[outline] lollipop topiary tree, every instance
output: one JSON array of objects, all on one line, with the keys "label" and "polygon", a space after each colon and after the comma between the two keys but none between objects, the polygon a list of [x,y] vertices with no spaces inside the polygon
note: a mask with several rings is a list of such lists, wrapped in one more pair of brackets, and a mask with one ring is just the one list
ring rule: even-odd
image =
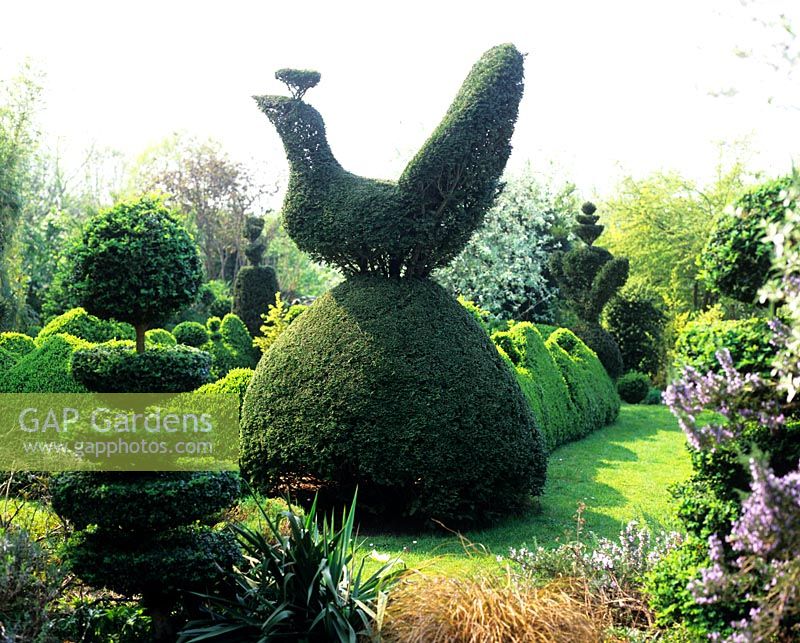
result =
[{"label": "lollipop topiary tree", "polygon": [[[60,474],[53,481],[53,507],[78,530],[66,549],[67,562],[84,581],[126,596],[140,595],[154,622],[153,641],[174,641],[175,628],[171,615],[181,591],[203,591],[223,576],[222,570],[239,558],[235,541],[206,525],[219,511],[235,502],[239,488],[238,479],[225,472],[133,473],[77,471]],[[196,246],[185,229],[157,198],[144,197],[118,205],[96,216],[88,224],[76,256],[74,281],[83,299],[82,305],[91,312],[132,323],[137,331],[137,352],[124,343],[101,344],[74,352],[72,372],[90,390],[100,392],[180,392],[194,389],[209,380],[211,356],[190,346],[157,346],[144,350],[144,330],[193,300],[201,281],[200,265]]]},{"label": "lollipop topiary tree", "polygon": [[242,408],[242,471],[267,493],[292,484],[308,488],[310,482],[339,498],[349,498],[357,484],[361,508],[387,515],[465,523],[478,522],[520,509],[543,489],[546,463],[540,433],[513,374],[472,316],[428,276],[433,269],[446,264],[464,247],[498,192],[499,178],[506,163],[523,87],[523,56],[510,44],[488,50],[472,69],[442,122],[396,182],[362,178],[344,170],[329,148],[321,115],[300,97],[320,79],[309,72],[278,72],[294,96],[256,96],[256,101],[280,134],[291,167],[290,182],[282,213],[284,227],[300,247],[317,259],[338,266],[348,279],[318,300],[282,333],[260,361]]},{"label": "lollipop topiary tree", "polygon": [[247,218],[245,225],[245,237],[248,241],[245,252],[249,265],[245,266],[238,272],[233,289],[233,303],[232,312],[244,322],[251,336],[257,336],[262,322],[262,315],[267,314],[270,306],[275,301],[275,295],[279,288],[275,272],[271,267],[261,265],[265,246],[262,234],[264,223],[263,218],[253,216]]},{"label": "lollipop topiary tree", "polygon": [[598,224],[599,216],[593,203],[585,202],[576,218],[577,225],[572,229],[581,242],[567,252],[558,252],[551,259],[551,269],[561,291],[570,307],[579,319],[573,330],[597,355],[611,377],[616,378],[622,374],[623,364],[620,349],[613,337],[600,325],[600,315],[608,302],[627,280],[629,272],[628,258],[615,258],[608,250],[593,245],[604,229],[603,225]]}]

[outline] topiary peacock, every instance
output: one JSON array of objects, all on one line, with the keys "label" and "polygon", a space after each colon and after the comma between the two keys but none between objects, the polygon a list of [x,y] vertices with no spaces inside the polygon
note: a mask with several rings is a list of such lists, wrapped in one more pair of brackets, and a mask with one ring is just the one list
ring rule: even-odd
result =
[{"label": "topiary peacock", "polygon": [[317,488],[347,498],[358,484],[360,505],[376,513],[439,519],[452,523],[475,523],[522,508],[543,489],[546,465],[541,436],[514,376],[483,330],[464,308],[428,276],[462,250],[500,189],[499,180],[511,150],[510,142],[523,89],[523,55],[511,44],[491,48],[475,64],[439,126],[396,181],[368,179],[346,171],[335,158],[326,139],[323,118],[301,97],[320,80],[319,73],[303,70],[281,70],[275,75],[289,86],[292,96],[260,96],[255,99],[281,136],[292,172],[281,216],[287,231],[302,250],[343,270],[347,281],[317,300],[265,353],[246,395],[242,413],[242,470],[256,485],[269,493],[288,486]]}]

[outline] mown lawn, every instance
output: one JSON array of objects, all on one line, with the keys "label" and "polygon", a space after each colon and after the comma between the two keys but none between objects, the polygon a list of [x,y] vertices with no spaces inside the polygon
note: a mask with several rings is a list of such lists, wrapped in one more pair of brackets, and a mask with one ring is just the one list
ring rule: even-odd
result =
[{"label": "mown lawn", "polygon": [[369,533],[365,535],[367,549],[403,559],[409,566],[431,568],[450,573],[497,569],[496,555],[507,555],[508,548],[526,544],[555,545],[568,532],[574,534],[576,526],[575,514],[579,504],[584,503],[584,529],[611,538],[615,537],[623,524],[633,519],[650,524],[654,528],[675,528],[669,485],[687,478],[691,468],[684,437],[669,411],[664,406],[639,406],[623,405],[618,421],[580,441],[561,447],[550,456],[547,487],[536,512],[506,521],[486,530],[465,532],[463,542],[458,535],[445,532],[414,535],[396,535]]}]

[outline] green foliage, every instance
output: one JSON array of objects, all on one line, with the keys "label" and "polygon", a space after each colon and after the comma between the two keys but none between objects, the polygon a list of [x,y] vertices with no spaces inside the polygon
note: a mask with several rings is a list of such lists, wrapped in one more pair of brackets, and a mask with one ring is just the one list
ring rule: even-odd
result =
[{"label": "green foliage", "polygon": [[712,233],[700,257],[702,268],[701,276],[712,290],[746,303],[755,303],[760,288],[765,284],[771,267],[771,246],[763,242],[766,232],[764,225],[768,223],[779,223],[784,219],[787,193],[793,182],[792,175],[766,182],[751,188],[738,198],[734,205],[735,211],[722,213],[717,219]]},{"label": "green foliage", "polygon": [[60,594],[64,574],[41,546],[34,542],[26,532],[12,527],[0,527],[0,594],[0,640],[5,642],[46,643],[53,640],[48,637],[50,626],[49,611],[51,604]]},{"label": "green foliage", "polygon": [[235,314],[228,314],[221,320],[217,318],[210,318],[207,323],[209,341],[201,348],[212,355],[211,375],[214,380],[224,377],[230,370],[238,368],[254,368],[259,357],[253,346],[253,340],[243,322]]},{"label": "green foliage", "polygon": [[38,334],[38,338],[42,339],[57,334],[68,334],[93,343],[101,343],[113,340],[131,340],[135,338],[135,331],[129,324],[99,319],[99,318],[86,312],[84,308],[79,307],[70,310],[51,320]]},{"label": "green foliage", "polygon": [[655,173],[643,179],[628,177],[621,182],[612,197],[603,203],[605,230],[601,240],[612,253],[629,258],[632,280],[654,288],[672,313],[700,310],[713,303],[713,294],[708,292],[699,276],[699,258],[710,235],[716,218],[736,197],[742,188],[746,174],[744,167],[737,157],[719,164],[714,182],[702,187],[678,173]]},{"label": "green foliage", "polygon": [[87,390],[76,378],[72,372],[71,363],[74,352],[81,349],[87,349],[91,346],[88,342],[70,335],[59,334],[46,337],[39,341],[38,347],[24,356],[6,372],[0,372],[0,392],[11,393],[83,393]]},{"label": "green foliage", "polygon": [[275,73],[275,78],[287,85],[294,99],[300,100],[308,89],[315,87],[321,81],[321,75],[318,71],[283,68],[279,70]]},{"label": "green foliage", "polygon": [[594,353],[572,332],[563,328],[557,330],[545,341],[545,345],[559,368],[568,388],[571,399],[578,411],[573,436],[578,437],[585,435],[601,426],[612,423],[616,418],[620,407],[620,400],[612,381]]},{"label": "green foliage", "polygon": [[197,390],[198,393],[207,393],[211,394],[232,392],[236,394],[239,400],[240,408],[244,400],[244,396],[255,372],[251,369],[245,368],[236,368],[228,372],[225,377],[216,381],[204,385]]},{"label": "green foliage", "polygon": [[78,641],[112,643],[152,643],[151,619],[139,604],[89,597],[69,602],[54,619],[52,634],[60,641]]},{"label": "green foliage", "polygon": [[72,358],[72,372],[75,378],[91,391],[139,393],[178,392],[194,390],[210,380],[211,358],[206,352],[185,345],[171,346],[154,345],[143,353],[136,352],[129,343],[109,343],[77,350]]},{"label": "green foliage", "polygon": [[621,352],[617,343],[610,333],[597,324],[578,321],[572,328],[573,332],[595,353],[610,377],[616,380],[623,372],[623,364]]},{"label": "green foliage", "polygon": [[479,522],[526,507],[531,494],[538,495],[543,487],[546,466],[540,434],[517,383],[489,339],[470,314],[437,285],[427,280],[385,278],[370,275],[352,278],[319,299],[284,332],[259,363],[242,410],[242,471],[266,493],[283,484],[295,485],[312,478],[331,493],[350,495],[358,483],[363,505],[373,511],[388,512],[399,517],[436,518],[452,523]]},{"label": "green foliage", "polygon": [[272,304],[279,289],[275,272],[271,267],[255,266],[245,266],[239,272],[234,283],[233,306],[232,310],[245,324],[251,335],[256,336],[262,323],[262,315],[266,314]]},{"label": "green foliage", "polygon": [[0,349],[6,352],[17,361],[35,349],[35,344],[33,338],[25,334],[14,332],[4,332],[0,334]]},{"label": "green foliage", "polygon": [[137,330],[137,350],[144,350],[144,330],[155,321],[163,319],[194,300],[203,278],[196,245],[172,212],[156,197],[144,196],[134,200],[122,202],[92,218],[88,223],[74,255],[73,274],[74,285],[82,304],[89,312],[131,323]]},{"label": "green foliage", "polygon": [[145,335],[146,342],[153,345],[157,345],[163,347],[171,347],[176,346],[177,343],[175,337],[169,331],[162,329],[151,329],[146,332]]},{"label": "green foliage", "polygon": [[474,302],[459,295],[457,300],[473,317],[478,324],[488,333],[491,331],[492,321],[492,317],[488,310],[483,309]]},{"label": "green foliage", "polygon": [[646,374],[634,371],[629,371],[617,380],[617,390],[621,399],[626,402],[632,404],[637,404],[643,402],[647,397],[650,391],[650,381]]},{"label": "green foliage", "polygon": [[261,513],[269,528],[269,538],[258,531],[239,525],[232,526],[246,555],[246,565],[234,575],[235,597],[206,596],[211,619],[190,623],[181,634],[180,643],[198,643],[202,641],[255,643],[282,638],[312,642],[343,641],[354,642],[371,635],[379,603],[405,571],[397,561],[384,564],[368,576],[364,572],[365,554],[361,553],[362,544],[355,541],[354,528],[356,497],[349,510],[343,512],[341,523],[337,529],[335,514],[325,519],[320,528],[315,501],[304,518],[289,508],[283,515],[288,523],[288,534],[261,508]]},{"label": "green foliage", "polygon": [[666,318],[662,310],[661,301],[653,291],[640,287],[627,287],[613,297],[604,309],[604,325],[619,347],[624,371],[639,371],[654,376],[661,370],[664,360],[664,334]]},{"label": "green foliage", "polygon": [[184,345],[198,348],[201,347],[209,341],[210,337],[205,325],[198,322],[190,321],[186,321],[180,323],[174,327],[172,333],[177,343]]},{"label": "green foliage", "polygon": [[193,304],[187,308],[183,308],[180,312],[172,316],[171,323],[179,324],[186,321],[198,322],[204,325],[207,319],[214,316],[222,317],[231,311],[233,303],[230,286],[224,281],[220,280],[212,280],[201,284]]},{"label": "green foliage", "polygon": [[[492,338],[496,345],[500,346],[512,361],[518,382],[530,405],[534,416],[541,431],[546,450],[551,452],[560,445],[583,436],[578,418],[578,412],[573,403],[565,381],[537,328],[529,322],[522,322],[511,326],[509,331],[493,333]],[[600,428],[599,424],[592,428]]]},{"label": "green foliage", "polygon": [[254,343],[262,352],[266,352],[269,348],[288,327],[296,319],[309,307],[299,304],[289,306],[282,297],[280,292],[275,292],[274,303],[270,305],[266,314],[262,315],[263,323],[260,328],[261,336],[255,338]]},{"label": "green foliage", "polygon": [[675,367],[681,369],[690,365],[702,373],[719,370],[720,366],[715,354],[724,347],[729,350],[736,369],[743,372],[770,373],[775,355],[774,349],[770,344],[771,333],[766,319],[751,318],[741,320],[699,320],[687,323],[678,337],[675,346]]},{"label": "green foliage", "polygon": [[558,293],[548,266],[552,252],[566,248],[569,234],[569,220],[577,205],[574,184],[557,185],[541,178],[528,167],[522,174],[503,176],[504,187],[485,217],[483,225],[476,231],[463,251],[448,265],[436,271],[434,278],[452,293],[474,301],[496,317],[521,321],[549,320],[554,317]]},{"label": "green foliage", "polygon": [[435,268],[446,264],[463,249],[497,194],[498,181],[510,152],[510,140],[522,95],[523,57],[511,44],[489,49],[474,66],[440,125],[410,163],[396,183],[363,178],[346,172],[336,160],[328,144],[323,119],[314,108],[298,99],[279,96],[256,96],[257,103],[276,128],[283,141],[291,167],[290,186],[283,208],[283,221],[287,231],[301,249],[340,268],[347,274],[370,272],[388,276],[426,277]]}]

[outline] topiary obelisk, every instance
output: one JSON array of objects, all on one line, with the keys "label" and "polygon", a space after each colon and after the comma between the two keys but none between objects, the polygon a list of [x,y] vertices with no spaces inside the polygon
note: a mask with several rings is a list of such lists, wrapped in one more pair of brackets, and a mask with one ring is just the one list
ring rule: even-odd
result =
[{"label": "topiary obelisk", "polygon": [[245,397],[242,414],[242,470],[256,485],[269,493],[286,486],[312,486],[349,498],[358,484],[360,507],[385,515],[439,519],[452,524],[480,522],[521,509],[544,488],[546,462],[541,437],[514,376],[472,316],[428,276],[435,268],[447,264],[466,244],[498,192],[499,180],[511,150],[510,142],[523,89],[523,56],[510,43],[488,50],[473,67],[445,117],[397,181],[366,179],[344,170],[328,146],[322,116],[301,97],[320,80],[318,72],[282,69],[276,76],[288,84],[293,96],[260,96],[255,99],[281,136],[290,165],[290,181],[282,212],[284,227],[302,250],[343,270],[347,280],[319,299],[283,333],[262,359]]}]

